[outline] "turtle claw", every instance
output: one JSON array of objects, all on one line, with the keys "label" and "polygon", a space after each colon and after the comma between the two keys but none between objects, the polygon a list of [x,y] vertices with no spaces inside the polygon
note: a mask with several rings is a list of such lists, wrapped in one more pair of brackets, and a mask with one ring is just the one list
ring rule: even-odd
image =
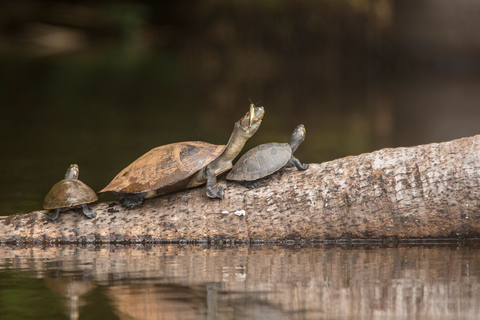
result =
[{"label": "turtle claw", "polygon": [[89,218],[91,219],[96,217],[97,215],[95,211],[91,211],[87,213],[84,212],[84,215]]},{"label": "turtle claw", "polygon": [[304,170],[308,169],[309,165],[307,164],[302,164],[301,166],[297,167],[299,170]]},{"label": "turtle claw", "polygon": [[85,216],[91,219],[91,218],[95,218],[97,214],[96,213],[96,212],[88,208],[89,207],[85,204],[83,204],[82,207],[82,211]]},{"label": "turtle claw", "polygon": [[257,181],[246,181],[245,183],[245,187],[246,187],[251,190],[257,187],[257,186],[259,182]]},{"label": "turtle claw", "polygon": [[56,218],[57,220],[60,212],[60,209],[56,209],[55,211],[47,215],[46,220],[52,222],[56,220]]},{"label": "turtle claw", "polygon": [[292,156],[291,160],[288,162],[292,165],[290,166],[296,166],[298,170],[304,170],[308,169],[309,165],[307,164],[303,164],[296,158]]},{"label": "turtle claw", "polygon": [[121,196],[119,201],[122,206],[128,209],[133,209],[138,207],[142,205],[145,197],[144,193],[139,193],[141,194],[130,194]]},{"label": "turtle claw", "polygon": [[205,170],[207,180],[206,185],[206,193],[209,198],[216,198],[223,199],[225,190],[225,188],[221,186],[217,185],[217,179],[214,170],[207,166]]},{"label": "turtle claw", "polygon": [[225,188],[221,186],[216,186],[211,188],[209,187],[207,187],[206,194],[207,192],[207,196],[213,199],[214,198],[224,199]]}]

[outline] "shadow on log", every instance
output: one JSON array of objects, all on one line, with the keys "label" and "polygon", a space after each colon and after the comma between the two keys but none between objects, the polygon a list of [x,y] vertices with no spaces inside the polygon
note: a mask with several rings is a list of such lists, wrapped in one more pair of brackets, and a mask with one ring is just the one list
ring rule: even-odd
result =
[{"label": "shadow on log", "polygon": [[205,197],[205,186],[148,200],[139,209],[125,210],[117,202],[101,203],[91,206],[97,213],[97,218],[87,219],[79,212],[64,212],[54,223],[46,222],[46,211],[39,211],[0,218],[0,242],[53,243],[84,243],[170,242],[180,241],[203,242],[221,241],[236,242],[267,241],[319,241],[339,239],[411,239],[442,238],[471,239],[480,237],[480,135],[443,143],[437,143],[406,148],[386,149],[318,164],[311,164],[308,170],[285,169],[262,181],[256,189],[249,190],[237,183],[219,181],[226,189],[224,200],[213,200]]}]

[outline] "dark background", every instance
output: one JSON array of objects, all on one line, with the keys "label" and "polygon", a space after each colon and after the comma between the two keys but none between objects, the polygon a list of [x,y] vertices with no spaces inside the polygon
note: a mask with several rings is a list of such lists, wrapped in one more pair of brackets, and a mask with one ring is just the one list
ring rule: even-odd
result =
[{"label": "dark background", "polygon": [[302,122],[307,128],[307,138],[295,154],[304,162],[321,162],[383,148],[445,141],[478,133],[480,114],[480,3],[473,0],[402,0],[190,1],[10,1],[0,2],[0,128],[1,146],[0,215],[41,209],[43,199],[53,184],[62,179],[70,163],[78,163],[81,179],[98,192],[125,166],[153,147],[177,141],[196,140],[225,144],[236,121],[247,112],[250,101],[265,106],[266,114],[262,126],[243,151],[261,143],[287,141],[294,128]]}]

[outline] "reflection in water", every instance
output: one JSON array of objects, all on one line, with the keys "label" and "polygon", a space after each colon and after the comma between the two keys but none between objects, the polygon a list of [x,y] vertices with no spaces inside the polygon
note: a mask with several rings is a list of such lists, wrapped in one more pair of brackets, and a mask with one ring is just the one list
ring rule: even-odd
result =
[{"label": "reflection in water", "polygon": [[[477,244],[465,247],[445,246],[400,246],[396,248],[381,248],[374,246],[357,246],[353,247],[323,246],[306,248],[260,247],[213,248],[168,246],[144,247],[78,247],[22,248],[0,247],[0,290],[4,287],[1,273],[23,269],[34,271],[36,277],[45,278],[45,296],[51,289],[67,298],[64,308],[73,320],[90,310],[94,314],[110,308],[110,315],[101,319],[233,319],[355,319],[359,318],[376,319],[475,319],[480,311],[480,250]],[[88,298],[96,287],[108,298],[92,306],[93,299]],[[7,311],[0,303],[0,313]]]},{"label": "reflection in water", "polygon": [[268,301],[257,297],[260,294],[243,292],[225,291],[223,283],[209,283],[200,285],[189,286],[169,285],[125,285],[108,287],[108,294],[113,301],[113,305],[121,319],[233,319],[287,319],[282,310]]},{"label": "reflection in water", "polygon": [[47,287],[65,297],[65,306],[70,320],[75,320],[79,319],[79,311],[80,307],[85,306],[85,301],[81,298],[87,293],[94,288],[94,284],[90,281],[83,281],[77,280],[73,277],[63,276],[59,278],[45,278],[45,280]]}]

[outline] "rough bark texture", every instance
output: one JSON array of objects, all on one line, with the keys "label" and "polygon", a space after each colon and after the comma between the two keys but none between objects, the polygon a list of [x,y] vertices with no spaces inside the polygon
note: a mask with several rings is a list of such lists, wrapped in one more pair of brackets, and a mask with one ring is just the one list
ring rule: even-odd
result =
[{"label": "rough bark texture", "polygon": [[205,196],[205,186],[147,200],[141,209],[125,210],[117,202],[101,203],[91,207],[97,211],[97,219],[87,219],[80,213],[62,213],[57,221],[50,223],[46,221],[45,211],[40,211],[0,218],[0,242],[48,242],[52,241],[79,242],[205,241],[212,240],[232,241],[273,240],[375,239],[442,238],[479,238],[480,231],[480,135],[452,141],[407,148],[386,149],[318,164],[311,164],[309,170],[286,169],[263,180],[255,190],[249,190],[239,184],[221,181],[221,185],[227,187],[224,200],[211,200]]}]

